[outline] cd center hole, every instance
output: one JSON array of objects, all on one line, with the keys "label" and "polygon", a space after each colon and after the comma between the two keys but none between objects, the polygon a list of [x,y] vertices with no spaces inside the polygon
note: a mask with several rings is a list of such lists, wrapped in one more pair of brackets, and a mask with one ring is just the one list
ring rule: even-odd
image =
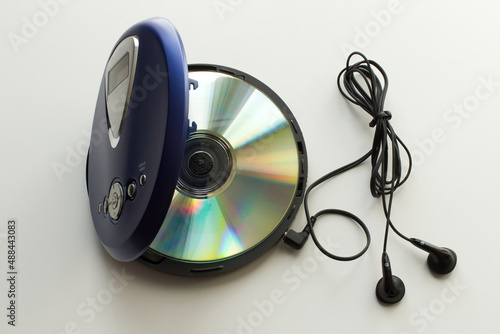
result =
[{"label": "cd center hole", "polygon": [[204,152],[197,152],[192,155],[189,160],[189,166],[191,171],[196,175],[205,175],[209,173],[212,169],[213,165],[213,158],[208,153]]}]

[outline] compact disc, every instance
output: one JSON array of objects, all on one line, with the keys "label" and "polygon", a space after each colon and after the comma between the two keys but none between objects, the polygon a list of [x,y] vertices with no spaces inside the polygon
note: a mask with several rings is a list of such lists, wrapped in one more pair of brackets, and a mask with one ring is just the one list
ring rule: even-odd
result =
[{"label": "compact disc", "polygon": [[196,128],[188,137],[176,189],[167,214],[156,237],[150,246],[149,254],[156,254],[174,261],[189,262],[194,270],[196,264],[221,263],[243,257],[246,261],[257,256],[281,237],[290,224],[301,201],[305,179],[305,148],[295,120],[286,106],[271,90],[246,74],[238,75],[234,72],[206,69],[202,66],[190,66],[189,79],[197,82],[197,88],[189,92],[189,120]]}]

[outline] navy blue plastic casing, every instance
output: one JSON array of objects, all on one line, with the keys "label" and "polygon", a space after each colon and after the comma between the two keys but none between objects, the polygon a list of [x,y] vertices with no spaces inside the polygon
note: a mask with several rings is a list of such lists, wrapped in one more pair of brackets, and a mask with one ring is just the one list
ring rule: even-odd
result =
[{"label": "navy blue plastic casing", "polygon": [[[139,41],[136,69],[131,99],[123,125],[121,137],[116,147],[112,148],[108,135],[109,122],[106,109],[105,72],[101,82],[92,129],[92,135],[87,164],[87,185],[93,222],[97,233],[103,245],[112,257],[121,261],[131,261],[143,254],[154,239],[168,210],[176,185],[182,161],[188,125],[188,92],[189,88],[187,64],[183,44],[175,27],[165,18],[153,18],[141,22],[133,26],[122,35],[115,47],[126,37],[136,36]],[[122,185],[124,194],[123,209],[118,220],[114,221],[99,208],[109,193],[111,185],[117,181]],[[127,195],[127,185],[133,182],[137,185],[135,197],[131,198]],[[142,174],[146,175],[146,182],[141,186],[139,181]]]}]

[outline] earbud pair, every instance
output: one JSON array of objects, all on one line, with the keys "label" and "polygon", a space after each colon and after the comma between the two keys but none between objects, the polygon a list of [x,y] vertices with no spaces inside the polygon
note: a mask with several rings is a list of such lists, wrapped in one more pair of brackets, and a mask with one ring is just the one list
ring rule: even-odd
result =
[{"label": "earbud pair", "polygon": [[[457,261],[457,256],[455,252],[449,248],[439,247],[431,244],[419,239],[411,238],[408,241],[417,247],[429,253],[427,261],[430,270],[434,273],[440,275],[444,275],[449,273],[455,268]],[[391,304],[399,302],[403,297],[405,293],[405,287],[403,282],[399,277],[392,275],[392,270],[388,254],[384,251],[382,255],[383,276],[376,285],[376,295],[379,301]]]}]

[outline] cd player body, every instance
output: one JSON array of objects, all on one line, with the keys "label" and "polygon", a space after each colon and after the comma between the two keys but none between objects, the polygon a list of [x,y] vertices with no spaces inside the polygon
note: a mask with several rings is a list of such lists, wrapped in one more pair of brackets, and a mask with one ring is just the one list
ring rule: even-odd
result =
[{"label": "cd player body", "polygon": [[187,65],[182,43],[174,27],[165,19],[152,19],[133,26],[123,34],[109,58],[102,80],[96,107],[92,131],[99,133],[110,139],[90,143],[87,180],[90,205],[94,226],[106,250],[117,260],[128,261],[135,259],[145,251],[155,236],[167,211],[176,185],[184,150],[187,127],[188,95]]},{"label": "cd player body", "polygon": [[[122,261],[138,260],[149,267],[168,273],[190,276],[203,275],[230,270],[245,264],[262,254],[281,238],[293,220],[302,201],[307,176],[307,158],[305,144],[297,122],[284,102],[267,86],[245,73],[222,66],[208,65],[187,65],[182,41],[175,27],[165,18],[153,18],[136,24],[124,33],[115,46],[105,68],[97,101],[87,162],[87,188],[94,227],[104,247],[113,258]],[[193,77],[191,94],[188,74]],[[267,215],[259,218],[255,211]]]}]

